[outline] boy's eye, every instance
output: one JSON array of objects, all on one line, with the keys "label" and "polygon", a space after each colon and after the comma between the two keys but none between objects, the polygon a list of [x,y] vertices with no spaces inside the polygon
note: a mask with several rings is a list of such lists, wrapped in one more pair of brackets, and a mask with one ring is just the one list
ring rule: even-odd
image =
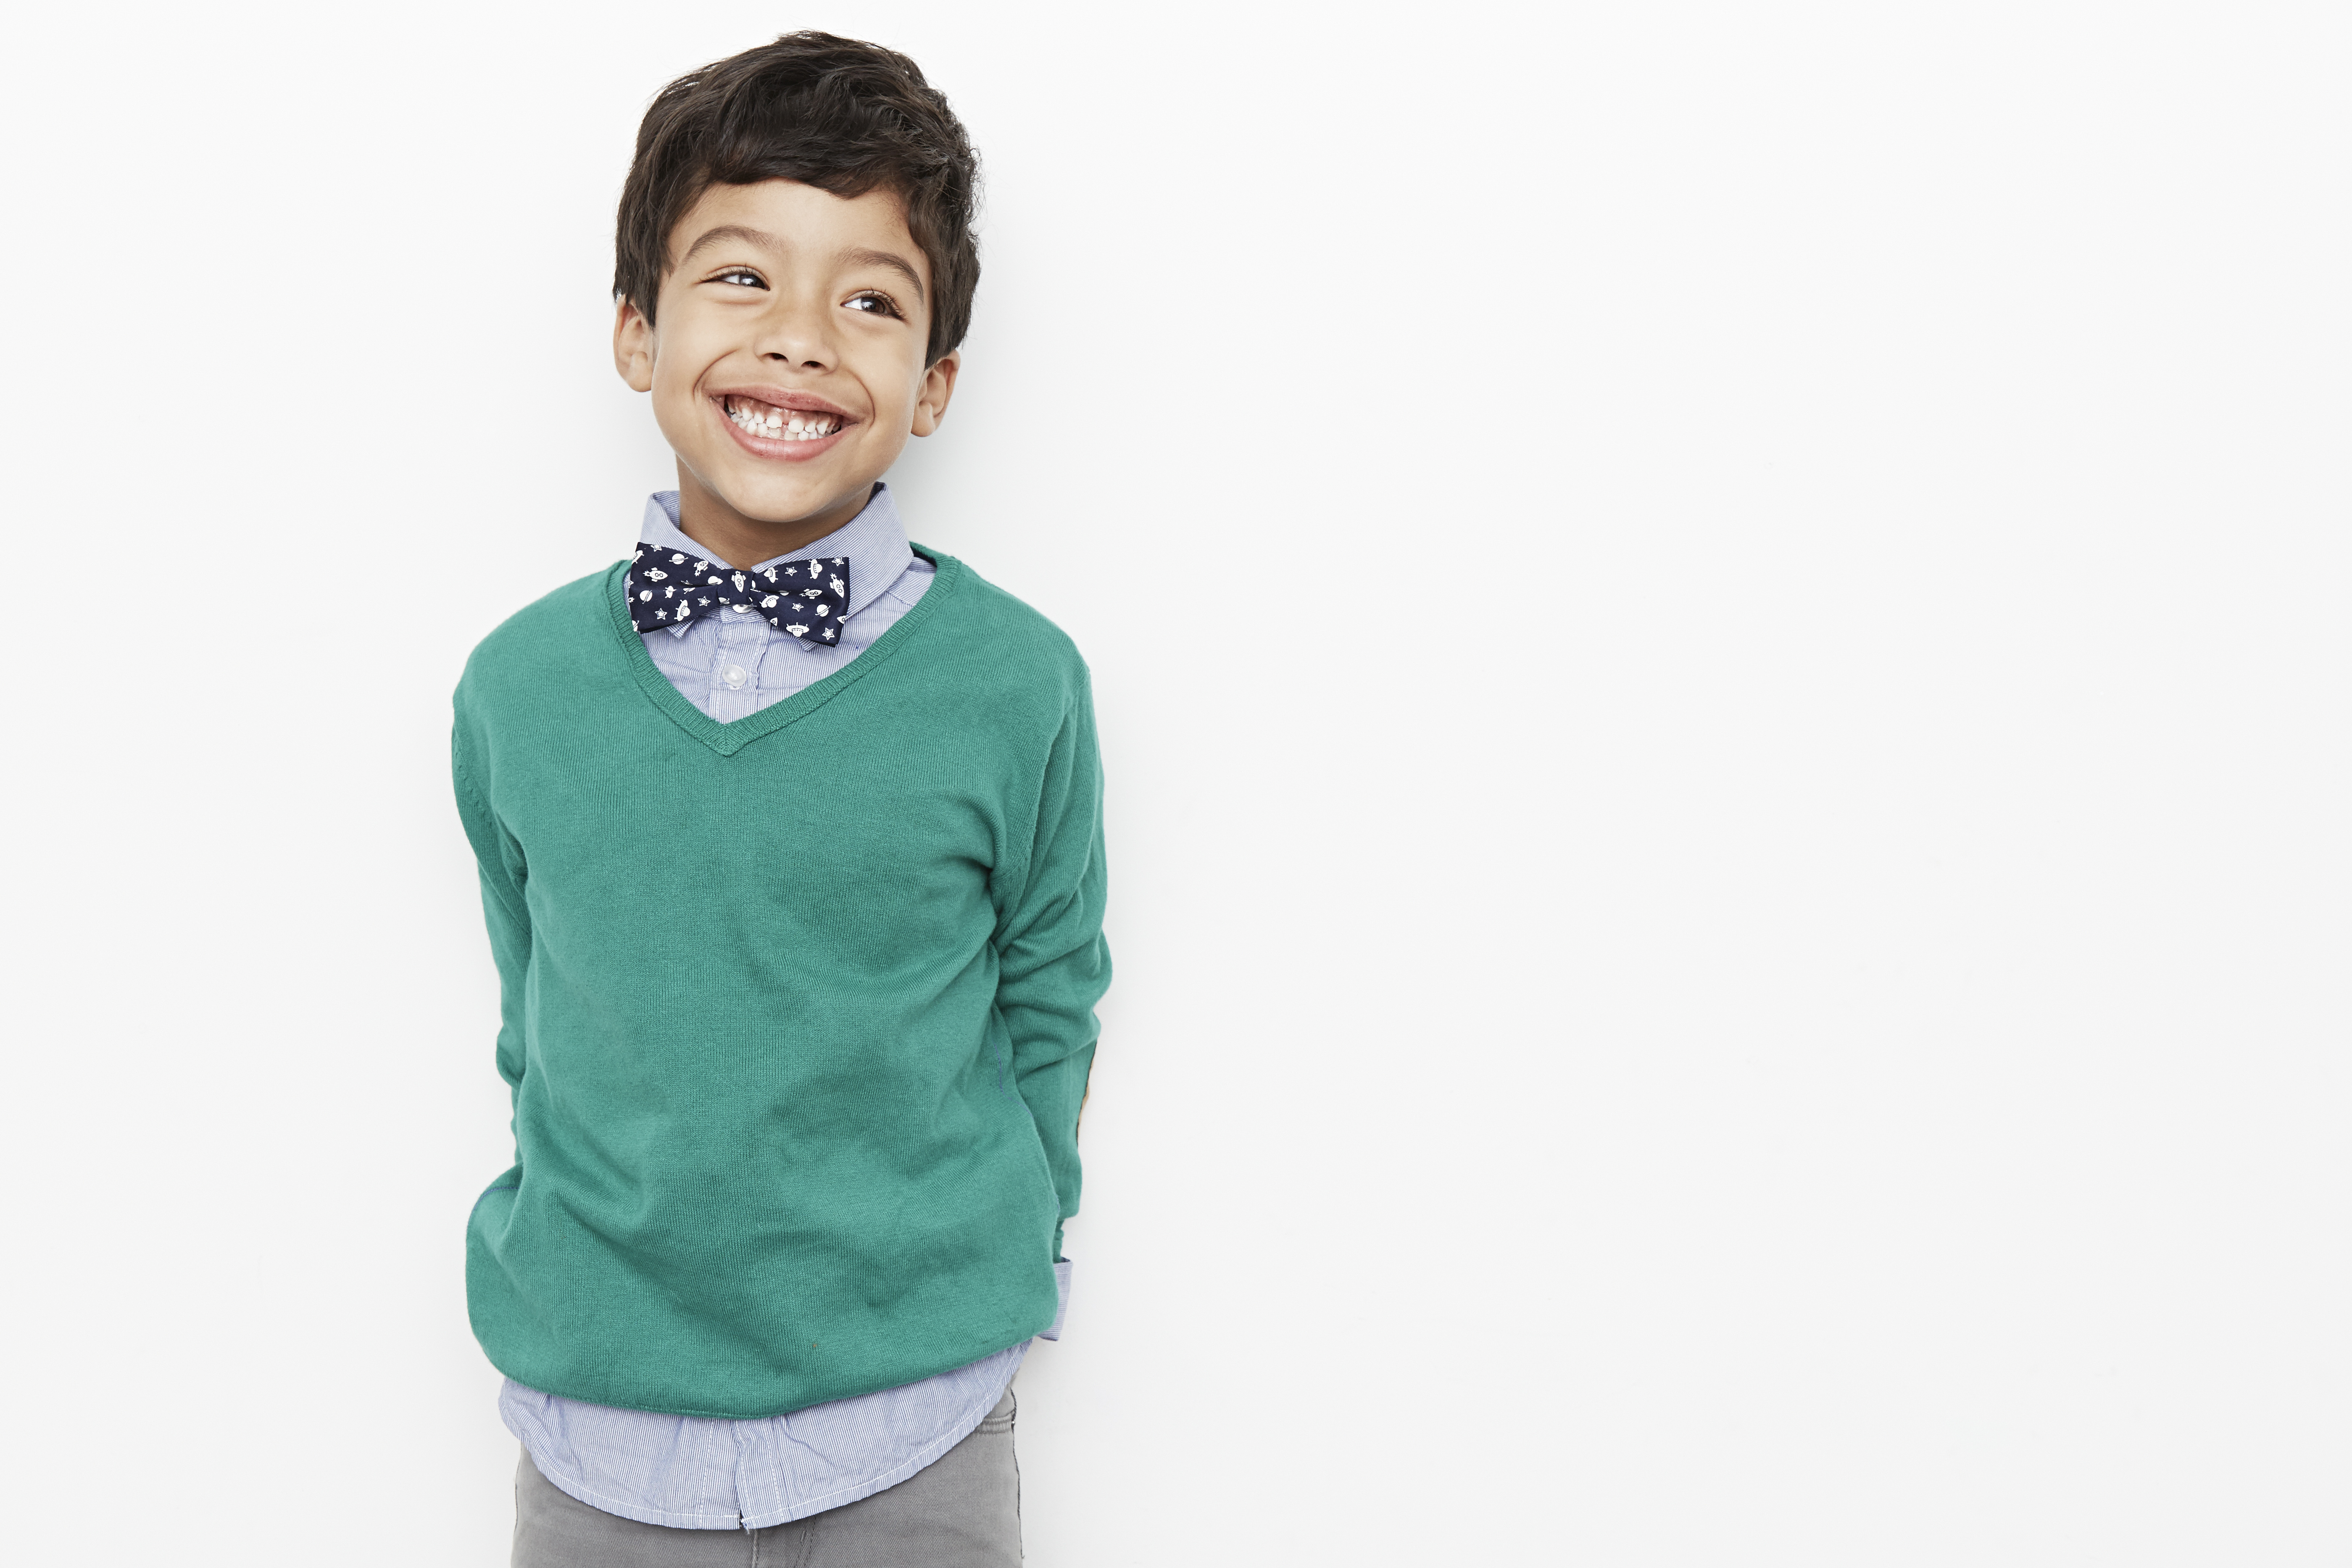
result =
[{"label": "boy's eye", "polygon": [[728,270],[715,276],[711,280],[741,286],[765,288],[764,281],[755,273],[748,269],[740,268]]},{"label": "boy's eye", "polygon": [[876,291],[865,291],[852,297],[845,302],[848,309],[897,317],[904,315],[887,295]]}]

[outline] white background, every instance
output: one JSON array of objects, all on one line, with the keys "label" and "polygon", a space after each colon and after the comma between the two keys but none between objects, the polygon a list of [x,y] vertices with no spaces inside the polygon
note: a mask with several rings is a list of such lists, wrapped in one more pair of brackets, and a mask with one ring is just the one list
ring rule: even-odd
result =
[{"label": "white background", "polygon": [[[1954,5],[1271,6],[20,5],[2,47],[9,626],[5,1535],[14,1562],[503,1564],[514,1454],[462,1312],[463,1217],[509,1157],[487,943],[446,781],[447,695],[468,647],[509,611],[623,553],[667,453],[608,362],[610,219],[638,113],[672,75],[801,25],[907,48],[952,96],[986,160],[985,279],[952,416],[894,476],[915,538],[959,554],[1067,627],[1095,666],[1109,784],[1116,982],[1092,1090],[1073,1322],[1021,1376],[1029,1561],[1036,1564],[2341,1564],[2352,1559],[2346,722],[2352,30],[2338,6]],[[1204,581],[1248,614],[1200,616]]]}]

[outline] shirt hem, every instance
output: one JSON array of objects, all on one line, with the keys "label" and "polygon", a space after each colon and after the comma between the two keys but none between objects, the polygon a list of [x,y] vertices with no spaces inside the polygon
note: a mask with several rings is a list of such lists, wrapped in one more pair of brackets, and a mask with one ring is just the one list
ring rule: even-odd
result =
[{"label": "shirt hem", "polygon": [[840,1489],[755,1514],[704,1510],[683,1511],[653,1508],[601,1493],[580,1478],[562,1473],[534,1447],[526,1435],[516,1434],[533,1464],[549,1482],[576,1500],[601,1511],[650,1525],[695,1530],[757,1530],[792,1521],[856,1502],[912,1478],[976,1430],[1008,1388],[1024,1358],[1014,1359],[1001,1383],[996,1383],[929,1443],[891,1468]]},{"label": "shirt hem", "polygon": [[521,1445],[543,1478],[573,1499],[604,1512],[644,1523],[672,1528],[708,1530],[738,1529],[741,1516],[701,1510],[688,1513],[642,1507],[599,1492],[576,1478],[566,1475],[552,1467],[525,1438]]},{"label": "shirt hem", "polygon": [[905,1481],[929,1466],[975,1430],[1003,1395],[1019,1366],[1021,1358],[1015,1358],[1003,1379],[931,1442],[893,1468],[866,1479],[779,1510],[744,1517],[744,1528],[749,1531],[790,1521],[853,1503]]}]

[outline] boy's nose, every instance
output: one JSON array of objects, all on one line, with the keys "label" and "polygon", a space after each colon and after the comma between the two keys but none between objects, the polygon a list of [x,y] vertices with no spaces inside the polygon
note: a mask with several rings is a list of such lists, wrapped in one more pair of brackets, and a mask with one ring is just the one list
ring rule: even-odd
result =
[{"label": "boy's nose", "polygon": [[754,351],[762,358],[800,368],[828,369],[834,357],[823,306],[780,300],[761,319]]}]

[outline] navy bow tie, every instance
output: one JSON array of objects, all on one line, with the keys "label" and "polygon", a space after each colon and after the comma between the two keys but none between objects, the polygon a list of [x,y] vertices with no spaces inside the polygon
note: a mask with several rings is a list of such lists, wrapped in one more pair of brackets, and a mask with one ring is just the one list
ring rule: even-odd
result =
[{"label": "navy bow tie", "polygon": [[697,616],[730,608],[739,615],[757,614],[788,635],[819,645],[837,644],[848,605],[850,572],[846,558],[790,561],[755,571],[733,569],[717,561],[641,542],[625,583],[632,621],[640,633],[683,625]]}]

